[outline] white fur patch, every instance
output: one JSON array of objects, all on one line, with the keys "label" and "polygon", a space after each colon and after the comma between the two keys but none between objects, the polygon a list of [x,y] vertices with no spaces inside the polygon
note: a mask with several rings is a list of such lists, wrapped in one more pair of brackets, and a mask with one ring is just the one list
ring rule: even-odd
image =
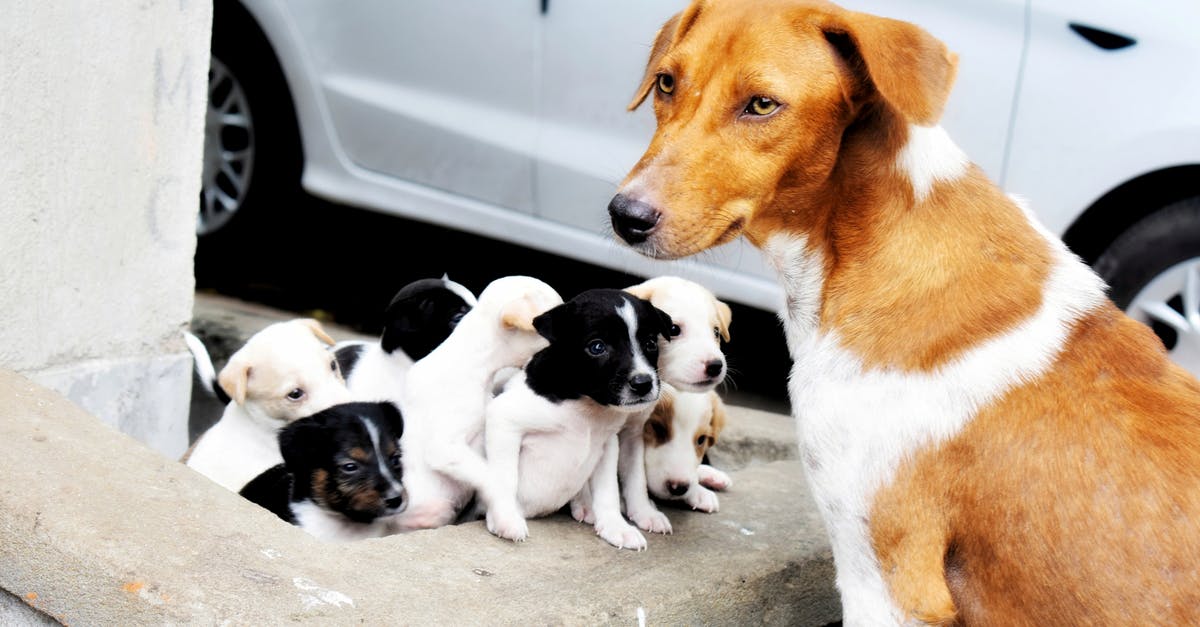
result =
[{"label": "white fur patch", "polygon": [[[622,305],[616,309],[616,313],[625,323],[630,340],[633,363],[631,374],[645,374],[650,376],[652,380],[652,387],[648,397],[653,398],[658,398],[658,384],[656,367],[650,365],[637,338],[638,322],[633,306],[630,302],[623,301]],[[640,398],[635,398],[627,388],[622,388],[620,401],[624,404],[633,404],[645,401]]]},{"label": "white fur patch", "polygon": [[897,156],[897,166],[906,173],[912,185],[916,201],[921,202],[928,196],[934,183],[940,181],[951,181],[963,175],[967,170],[969,160],[966,155],[954,142],[941,126],[925,127],[911,124],[908,128],[908,140]]},{"label": "white fur patch", "polygon": [[936,372],[920,373],[867,369],[857,355],[843,347],[837,333],[816,329],[823,280],[820,254],[805,250],[803,237],[776,236],[764,248],[780,272],[790,303],[784,317],[793,364],[789,390],[808,481],[826,523],[834,553],[846,624],[894,624],[902,620],[898,608],[891,602],[872,547],[866,520],[876,490],[891,481],[899,464],[915,451],[954,436],[980,409],[1015,387],[1034,380],[1045,372],[1060,352],[1076,320],[1105,301],[1101,280],[1059,241],[1048,237],[1056,261],[1044,289],[1044,300],[1038,312],[1009,332],[988,340]]}]

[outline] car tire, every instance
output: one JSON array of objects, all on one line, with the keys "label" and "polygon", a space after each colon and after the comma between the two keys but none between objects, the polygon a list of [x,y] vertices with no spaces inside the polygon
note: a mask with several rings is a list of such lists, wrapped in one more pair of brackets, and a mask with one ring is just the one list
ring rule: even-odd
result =
[{"label": "car tire", "polygon": [[214,30],[212,36],[202,182],[196,232],[201,241],[234,239],[248,234],[269,219],[270,207],[297,191],[303,159],[295,117],[287,86],[273,52],[251,17],[235,2],[218,1],[214,5]]},{"label": "car tire", "polygon": [[1151,326],[1162,341],[1174,360],[1196,374],[1200,374],[1200,197],[1193,197],[1173,203],[1141,219],[1119,236],[1095,262],[1095,270],[1109,284],[1109,295],[1113,302],[1132,317]]}]

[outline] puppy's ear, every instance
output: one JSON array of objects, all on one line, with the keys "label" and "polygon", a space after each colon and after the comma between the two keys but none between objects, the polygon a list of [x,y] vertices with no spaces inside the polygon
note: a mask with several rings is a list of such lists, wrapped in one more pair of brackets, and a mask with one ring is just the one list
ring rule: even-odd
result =
[{"label": "puppy's ear", "polygon": [[396,405],[390,402],[381,402],[379,405],[383,418],[396,438],[400,438],[404,430],[404,423],[401,411]]},{"label": "puppy's ear", "polygon": [[535,318],[546,311],[544,305],[536,301],[533,296],[529,295],[510,302],[505,305],[501,313],[501,323],[508,328],[530,331],[536,331],[534,323]]},{"label": "puppy's ear", "polygon": [[632,112],[645,100],[657,83],[657,74],[661,60],[668,50],[680,41],[684,35],[692,26],[701,13],[706,0],[694,0],[692,4],[685,10],[674,15],[663,24],[656,33],[655,40],[650,53],[643,79],[627,109]]},{"label": "puppy's ear", "polygon": [[647,304],[651,309],[658,326],[656,331],[666,339],[671,342],[671,329],[674,324],[670,316],[647,301]]},{"label": "puppy's ear", "polygon": [[552,343],[555,341],[557,328],[561,323],[559,321],[563,315],[568,305],[564,304],[552,308],[537,316],[532,319],[532,324],[535,330],[543,337]]},{"label": "puppy's ear", "polygon": [[727,304],[714,298],[715,308],[717,315],[718,328],[722,338],[726,342],[730,342],[730,327],[732,314],[731,309]]},{"label": "puppy's ear", "polygon": [[325,428],[325,421],[323,412],[291,422],[282,428],[277,435],[281,455],[287,468],[295,472],[307,466],[306,460],[320,460],[322,452],[330,446],[330,435]]},{"label": "puppy's ear", "polygon": [[247,392],[248,380],[252,373],[252,367],[236,353],[222,369],[218,376],[218,384],[233,401],[240,405],[244,404]]},{"label": "puppy's ear", "polygon": [[625,291],[644,300],[649,301],[653,301],[653,295],[655,291],[652,286],[646,285],[648,284],[644,282],[639,284],[625,288]]},{"label": "puppy's ear", "polygon": [[[958,59],[942,42],[918,26],[907,22],[851,11],[841,11],[830,15],[822,26],[823,33],[857,81],[863,82],[911,123],[927,126],[935,125],[940,118],[955,79]],[[871,89],[864,91],[856,85],[849,90],[854,98],[870,95]]]},{"label": "puppy's ear", "polygon": [[316,337],[323,342],[329,345],[335,345],[335,340],[327,334],[318,320],[311,318],[304,318],[299,321],[309,328]]},{"label": "puppy's ear", "polygon": [[718,439],[719,434],[725,427],[727,415],[726,411],[726,407],[720,395],[714,391],[710,391],[709,394],[712,405],[712,416],[710,422],[710,435],[714,444]]}]

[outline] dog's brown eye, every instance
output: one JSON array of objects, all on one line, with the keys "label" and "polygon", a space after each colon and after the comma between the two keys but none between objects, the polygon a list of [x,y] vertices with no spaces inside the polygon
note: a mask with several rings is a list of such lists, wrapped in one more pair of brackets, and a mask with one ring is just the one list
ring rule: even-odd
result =
[{"label": "dog's brown eye", "polygon": [[348,463],[344,463],[339,466],[340,470],[346,473],[352,473],[356,472],[359,468],[358,463],[349,462]]},{"label": "dog's brown eye", "polygon": [[669,74],[659,74],[657,80],[657,87],[660,92],[668,95],[673,92],[675,85],[674,78]]},{"label": "dog's brown eye", "polygon": [[670,329],[669,333],[669,337],[676,337],[680,335],[682,331],[679,325],[673,324]]},{"label": "dog's brown eye", "polygon": [[762,96],[756,96],[750,100],[743,113],[759,116],[765,116],[775,112],[779,107],[779,103],[770,98]]},{"label": "dog's brown eye", "polygon": [[287,399],[293,401],[298,401],[304,398],[305,392],[301,388],[296,388],[289,392],[286,396]]}]

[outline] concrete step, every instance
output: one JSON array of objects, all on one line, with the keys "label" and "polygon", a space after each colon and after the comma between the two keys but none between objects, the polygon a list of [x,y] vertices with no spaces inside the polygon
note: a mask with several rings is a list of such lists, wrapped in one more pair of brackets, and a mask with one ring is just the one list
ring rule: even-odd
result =
[{"label": "concrete step", "polygon": [[650,535],[646,552],[616,550],[564,514],[530,521],[531,539],[518,545],[492,536],[480,522],[345,544],[324,543],[104,424],[56,394],[12,372],[0,371],[0,566],[0,617],[22,623],[51,619],[66,624],[106,625],[331,623],[335,624],[520,625],[826,625],[840,618],[829,545],[795,458],[791,431],[787,417],[735,406],[714,462],[732,473],[734,485],[721,496],[721,510],[713,514],[670,509],[674,535]]}]

